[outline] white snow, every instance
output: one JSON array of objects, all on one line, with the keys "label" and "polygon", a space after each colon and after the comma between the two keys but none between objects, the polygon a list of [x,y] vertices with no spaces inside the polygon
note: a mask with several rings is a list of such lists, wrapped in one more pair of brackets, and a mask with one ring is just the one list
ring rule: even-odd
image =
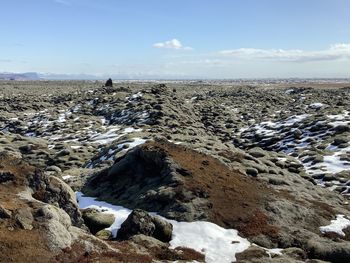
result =
[{"label": "white snow", "polygon": [[331,145],[330,145],[325,149],[329,150],[334,151],[334,155],[327,155],[323,157],[323,162],[318,163],[314,165],[311,165],[311,163],[305,163],[304,166],[307,172],[311,174],[313,174],[319,172],[337,173],[341,172],[345,170],[350,170],[350,164],[349,162],[344,160],[344,161],[340,160],[342,154],[344,154],[348,152],[350,152],[350,147],[343,148],[339,148],[335,146]]},{"label": "white snow", "polygon": [[282,125],[287,126],[293,126],[295,123],[300,122],[309,116],[308,114],[303,114],[301,115],[295,115],[288,118],[287,119],[285,122],[282,122]]},{"label": "white snow", "polygon": [[341,114],[327,115],[328,118],[334,120],[343,120],[347,117],[349,117],[349,112],[347,111],[343,111]]},{"label": "white snow", "polygon": [[[206,262],[211,263],[218,262],[223,263],[227,263],[235,261],[235,254],[243,251],[251,245],[249,241],[246,239],[239,237],[237,230],[231,229],[225,229],[213,223],[201,221],[193,222],[179,222],[162,218],[173,224],[173,234],[171,242],[170,240],[171,249],[180,246],[194,249],[204,254]],[[111,213],[115,215],[115,220],[111,227],[107,228],[115,237],[121,225],[126,219],[131,212],[131,210],[123,207],[122,206],[112,205],[106,202],[98,201],[94,198],[85,196],[80,192],[76,192],[78,203],[80,208],[94,208],[99,210],[104,213]]]},{"label": "white snow", "polygon": [[142,129],[136,129],[132,127],[125,128],[122,132],[121,129],[121,127],[117,125],[113,126],[108,126],[108,130],[106,132],[102,133],[97,133],[90,137],[89,141],[91,141],[91,143],[104,144],[108,144],[118,139],[124,135],[129,133],[142,131]]},{"label": "white snow", "polygon": [[349,112],[347,111],[343,111],[341,114],[327,115],[327,118],[333,121],[328,123],[334,127],[342,125],[346,125],[350,123],[350,119]]},{"label": "white snow", "polygon": [[172,239],[170,242],[171,248],[175,248],[179,246],[191,248],[204,254],[205,254],[205,261],[209,263],[212,262],[214,263],[219,262],[223,263],[227,262],[228,263],[236,260],[235,254],[242,252],[250,246],[250,242],[246,239],[239,237],[237,230],[231,229],[225,229],[213,223],[203,221],[191,222],[180,222],[169,220],[173,225],[173,234]]},{"label": "white snow", "polygon": [[272,258],[272,255],[282,255],[282,253],[283,249],[277,248],[272,249],[268,249],[264,248],[264,249],[269,256],[269,258]]},{"label": "white snow", "polygon": [[76,192],[77,199],[79,206],[79,208],[83,209],[86,208],[94,208],[99,210],[103,212],[104,213],[110,213],[114,215],[115,216],[115,220],[111,227],[110,227],[106,229],[111,231],[113,236],[116,236],[117,232],[120,228],[121,224],[125,221],[128,216],[132,211],[129,209],[125,208],[121,206],[113,205],[103,201],[97,201],[95,198],[89,197],[84,196],[81,192]]},{"label": "white snow", "polygon": [[78,149],[83,147],[84,146],[76,145],[71,145],[70,147],[73,149]]},{"label": "white snow", "polygon": [[63,112],[61,115],[60,113],[58,120],[57,121],[61,123],[66,121],[66,116]]},{"label": "white snow", "polygon": [[313,103],[308,106],[308,108],[315,109],[319,109],[324,107],[328,105],[322,104],[324,103],[320,103],[316,102],[318,103]]},{"label": "white snow", "polygon": [[[308,114],[304,114],[302,115],[295,115],[283,120],[277,122],[269,121],[262,122],[258,124],[252,126],[256,134],[262,135],[266,137],[272,136],[278,132],[278,129],[292,126],[296,123],[300,122],[309,116]],[[247,130],[245,129],[241,129],[241,132],[245,132]]]},{"label": "white snow", "polygon": [[116,133],[120,128],[118,127],[116,128],[111,129],[104,133],[99,133],[91,137],[90,140],[92,143],[103,144],[108,144],[112,142],[122,136],[118,133]]},{"label": "white snow", "polygon": [[132,95],[131,98],[132,99],[136,99],[142,97],[142,93],[140,92],[137,93]]},{"label": "white snow", "polygon": [[342,236],[345,236],[345,234],[343,231],[344,228],[350,227],[350,220],[344,217],[346,216],[342,215],[339,215],[338,213],[335,220],[331,220],[331,224],[326,226],[322,226],[321,225],[320,230],[322,233],[329,232],[333,232],[338,234]]},{"label": "white snow", "polygon": [[106,121],[105,117],[101,116],[103,117],[100,117],[101,124],[103,125],[107,122]]},{"label": "white snow", "polygon": [[141,129],[136,129],[132,127],[129,127],[124,129],[124,133],[139,132],[143,130]]},{"label": "white snow", "polygon": [[347,162],[345,162],[341,161],[339,156],[335,155],[331,156],[324,156],[323,163],[324,167],[326,168],[328,172],[334,173],[338,173],[345,170],[350,169],[349,163],[348,165]]},{"label": "white snow", "polygon": [[278,160],[284,162],[286,162],[288,159],[284,157],[277,157]]},{"label": "white snow", "polygon": [[133,148],[146,142],[146,141],[145,139],[137,138],[133,138],[134,141],[127,144],[129,145],[129,149]]},{"label": "white snow", "polygon": [[282,255],[282,253],[283,249],[279,248],[275,248],[271,249],[266,248],[253,243],[252,246],[254,246],[262,249],[266,251],[265,252],[269,255],[269,258],[272,258],[272,255]]},{"label": "white snow", "polygon": [[64,175],[66,176],[62,176],[62,178],[63,180],[67,180],[73,176],[69,175]]}]

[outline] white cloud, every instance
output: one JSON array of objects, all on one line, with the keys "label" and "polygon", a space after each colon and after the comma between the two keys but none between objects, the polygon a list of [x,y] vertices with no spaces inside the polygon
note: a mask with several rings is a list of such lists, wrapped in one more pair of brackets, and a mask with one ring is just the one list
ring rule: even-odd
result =
[{"label": "white cloud", "polygon": [[190,47],[184,47],[181,42],[177,39],[174,38],[174,39],[168,41],[162,42],[157,43],[153,44],[153,47],[158,48],[172,49],[181,50],[179,49],[188,50],[192,50],[192,48]]},{"label": "white cloud", "polygon": [[350,44],[344,43],[331,45],[328,49],[322,50],[311,51],[295,49],[283,50],[285,49],[264,49],[246,48],[242,48],[230,50],[224,50],[219,52],[220,55],[244,59],[254,59],[271,60],[282,61],[299,62],[322,61],[326,61],[342,59],[350,59]]}]

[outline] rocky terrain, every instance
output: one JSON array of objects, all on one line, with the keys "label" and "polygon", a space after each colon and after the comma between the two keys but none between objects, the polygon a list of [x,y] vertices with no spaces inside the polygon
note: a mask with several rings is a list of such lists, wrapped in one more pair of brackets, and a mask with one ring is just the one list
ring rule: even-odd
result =
[{"label": "rocky terrain", "polygon": [[148,83],[136,82],[116,83],[111,87],[104,87],[103,82],[46,81],[10,82],[2,81],[0,85],[0,252],[0,262],[22,262],[30,259],[34,262],[115,262],[200,261],[213,262],[350,262],[350,114],[350,87],[346,84],[291,83],[274,85],[252,85],[227,82],[188,82]]}]

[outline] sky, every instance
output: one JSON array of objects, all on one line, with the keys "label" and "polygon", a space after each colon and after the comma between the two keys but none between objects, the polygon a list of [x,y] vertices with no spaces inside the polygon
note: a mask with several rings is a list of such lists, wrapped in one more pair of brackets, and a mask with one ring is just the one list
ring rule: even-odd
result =
[{"label": "sky", "polygon": [[0,0],[0,72],[35,72],[61,74],[84,74],[102,77],[110,76],[116,78],[201,78],[205,79],[238,78],[337,78],[350,77],[350,1],[346,0],[174,0]]}]

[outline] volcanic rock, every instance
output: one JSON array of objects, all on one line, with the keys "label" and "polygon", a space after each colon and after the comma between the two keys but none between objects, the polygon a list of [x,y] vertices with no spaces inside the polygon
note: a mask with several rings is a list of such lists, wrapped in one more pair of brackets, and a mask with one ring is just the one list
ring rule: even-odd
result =
[{"label": "volcanic rock", "polygon": [[105,83],[105,85],[103,86],[108,87],[113,87],[113,83],[111,78],[109,78]]},{"label": "volcanic rock", "polygon": [[98,209],[89,208],[88,209],[84,209],[82,212],[82,216],[84,220],[84,222],[92,233],[95,234],[101,230],[110,227],[113,223],[115,219],[115,217],[113,214],[103,213],[97,210]]},{"label": "volcanic rock", "polygon": [[117,238],[123,240],[128,239],[133,236],[141,234],[153,237],[163,242],[168,242],[171,240],[172,230],[172,226],[170,223],[163,220],[158,217],[149,215],[148,213],[144,211],[139,209],[135,209],[128,217],[123,223],[117,234]]}]

